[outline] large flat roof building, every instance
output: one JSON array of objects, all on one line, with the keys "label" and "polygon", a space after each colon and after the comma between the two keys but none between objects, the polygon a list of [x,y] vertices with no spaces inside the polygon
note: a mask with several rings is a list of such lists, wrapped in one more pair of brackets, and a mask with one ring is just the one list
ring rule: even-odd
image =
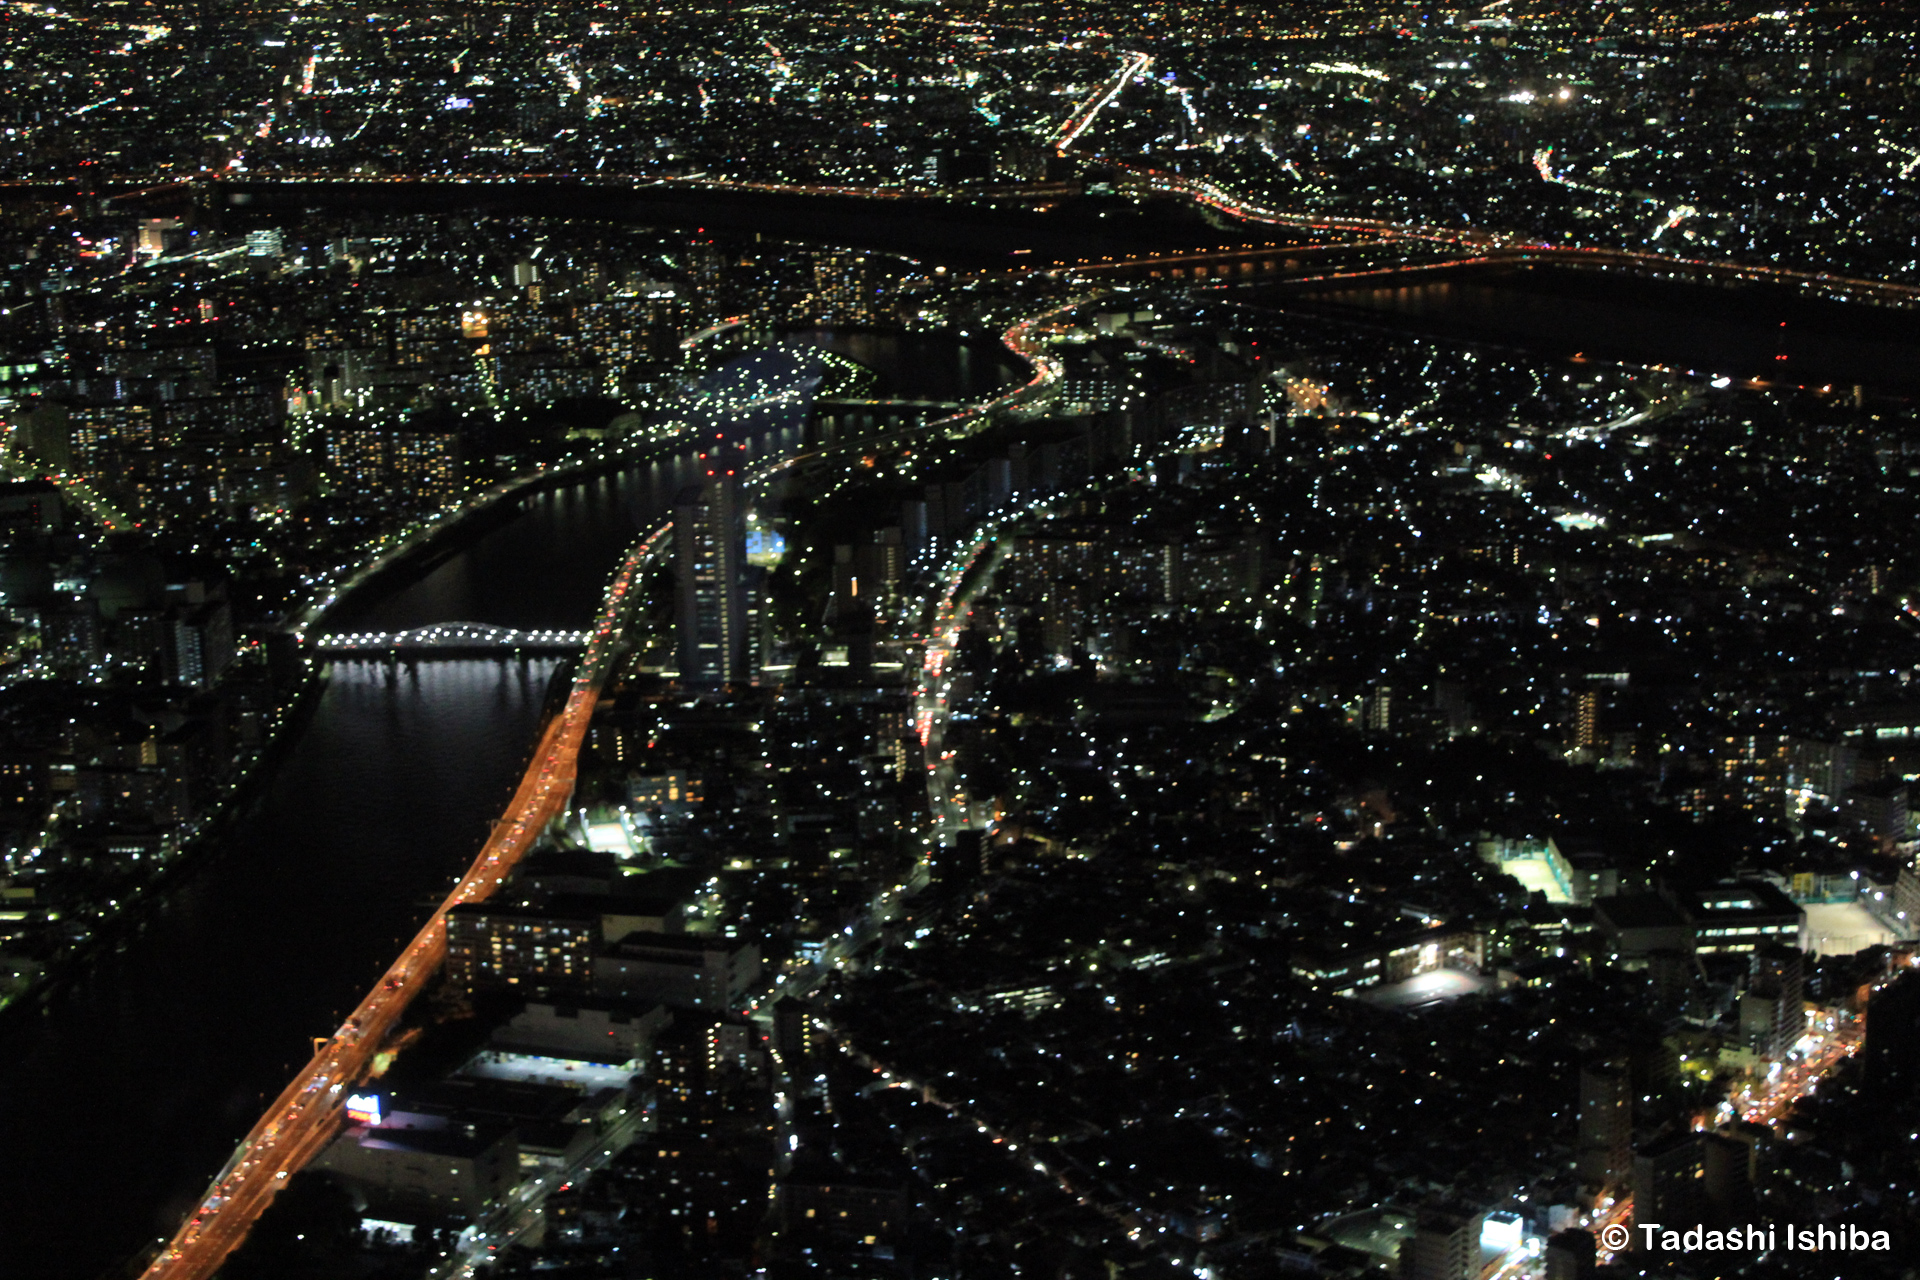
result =
[{"label": "large flat roof building", "polygon": [[1678,895],[1678,904],[1693,926],[1696,948],[1700,953],[1748,952],[1769,944],[1783,944],[1804,950],[1805,911],[1776,886],[1760,880],[1742,880],[1712,885],[1700,890]]},{"label": "large flat roof building", "polygon": [[337,1174],[363,1195],[371,1206],[386,1210],[423,1211],[470,1222],[489,1205],[512,1190],[519,1180],[518,1144],[514,1128],[508,1124],[484,1123],[432,1128],[403,1128],[355,1125],[348,1128],[315,1160],[315,1167]]},{"label": "large flat roof building", "polygon": [[1616,955],[1629,958],[1644,958],[1659,952],[1691,951],[1693,943],[1692,931],[1684,913],[1664,896],[1656,893],[1641,893],[1599,898],[1594,903],[1595,921]]},{"label": "large flat roof building", "polygon": [[593,983],[597,994],[637,1002],[654,1002],[678,1007],[722,1011],[733,1008],[760,974],[760,952],[754,944],[708,935],[669,934],[634,931],[594,961]]}]

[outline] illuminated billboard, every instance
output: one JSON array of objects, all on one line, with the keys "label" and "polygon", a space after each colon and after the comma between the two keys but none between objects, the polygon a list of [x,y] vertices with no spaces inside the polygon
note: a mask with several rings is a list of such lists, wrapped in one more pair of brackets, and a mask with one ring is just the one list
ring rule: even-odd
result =
[{"label": "illuminated billboard", "polygon": [[382,1105],[380,1096],[374,1092],[365,1094],[349,1094],[346,1100],[345,1108],[348,1119],[356,1123],[375,1126],[382,1122]]}]

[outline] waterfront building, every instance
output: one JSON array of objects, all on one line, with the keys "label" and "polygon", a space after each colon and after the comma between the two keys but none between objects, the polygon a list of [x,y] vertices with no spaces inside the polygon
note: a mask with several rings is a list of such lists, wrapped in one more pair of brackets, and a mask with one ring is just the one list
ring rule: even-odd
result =
[{"label": "waterfront building", "polygon": [[704,483],[684,489],[674,505],[676,614],[681,681],[692,687],[719,687],[747,681],[747,615],[744,578],[745,554],[745,505],[740,491],[738,453],[718,448],[705,455],[708,471]]},{"label": "waterfront building", "polygon": [[462,487],[462,448],[457,429],[433,429],[400,422],[377,423],[352,418],[327,430],[326,459],[330,469],[372,497],[406,498],[430,506],[440,506],[458,497]]},{"label": "waterfront building", "polygon": [[471,903],[454,907],[447,916],[449,974],[455,983],[469,993],[485,990],[517,990],[530,995],[586,988],[591,978],[593,954],[598,944],[600,921],[593,912],[556,912],[541,908]]}]

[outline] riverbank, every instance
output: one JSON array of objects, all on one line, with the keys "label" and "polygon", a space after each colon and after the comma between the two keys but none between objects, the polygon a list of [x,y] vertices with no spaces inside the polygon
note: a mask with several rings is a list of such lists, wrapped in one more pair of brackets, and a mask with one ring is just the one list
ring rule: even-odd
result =
[{"label": "riverbank", "polygon": [[[44,1008],[62,989],[83,978],[103,952],[123,946],[172,892],[221,853],[221,843],[249,804],[256,802],[308,722],[324,690],[331,665],[303,662],[277,719],[255,756],[244,763],[152,879],[143,883],[91,926],[88,936],[50,959],[30,981],[0,1001],[0,1023]],[[481,537],[515,518],[521,501],[540,492],[644,462],[649,451],[670,449],[672,441],[651,441],[638,448],[568,464],[547,466],[491,487],[463,506],[410,535],[401,546],[381,548],[322,601],[305,607],[296,637],[358,591],[390,589],[398,580],[428,572]]]},{"label": "riverbank", "polygon": [[300,638],[356,593],[393,584],[393,579],[420,574],[513,518],[515,503],[544,491],[618,471],[645,461],[649,452],[670,450],[673,440],[650,440],[605,456],[547,466],[498,483],[406,534],[393,546],[381,545],[318,600],[311,600],[288,615],[287,629]]},{"label": "riverbank", "polygon": [[[0,1234],[11,1242],[7,1274],[23,1280],[65,1280],[98,1273],[177,1227],[241,1136],[312,1053],[312,1035],[335,1026],[390,964],[481,845],[524,772],[553,688],[569,687],[550,659],[389,662],[336,658],[307,718],[284,735],[280,758],[235,805],[225,832],[194,860],[213,873],[181,876],[122,947],[105,948],[37,1017],[11,1020],[0,1043],[0,1148],[18,1157],[0,1169]],[[376,611],[368,626],[397,631],[456,619],[529,629],[581,630],[602,597],[608,571],[642,534],[670,518],[673,496],[698,477],[692,453],[637,443],[595,480],[585,471],[543,477],[554,489],[499,506],[517,518],[461,536],[461,549],[412,586],[388,578],[352,596],[351,607]],[[998,391],[1000,375],[976,346],[969,363],[928,335],[861,337],[915,391],[922,368],[981,399]],[[766,437],[759,458],[782,457],[802,443],[799,431]]]},{"label": "riverbank", "polygon": [[581,747],[601,692],[620,655],[643,568],[666,542],[667,525],[640,540],[616,567],[560,712],[546,717],[540,738],[510,803],[452,891],[344,1023],[325,1042],[317,1041],[313,1058],[255,1124],[201,1199],[201,1208],[156,1256],[145,1274],[152,1280],[204,1280],[216,1271],[293,1174],[324,1149],[334,1130],[341,1086],[360,1080],[409,1005],[439,976],[446,949],[445,916],[453,907],[490,898],[524,855],[540,845],[549,826],[563,817],[573,796]]},{"label": "riverbank", "polygon": [[[290,629],[298,645],[312,628],[324,627],[337,611],[351,608],[356,601],[401,590],[525,514],[528,501],[540,495],[643,467],[673,454],[679,438],[648,435],[644,424],[630,441],[598,447],[585,456],[542,465],[494,485],[405,534],[398,543],[382,538],[358,563],[295,613]],[[82,943],[47,960],[44,968],[0,1005],[0,1018],[17,1009],[41,1008],[65,985],[81,977],[104,946],[121,944],[155,902],[192,874],[230,828],[236,812],[257,797],[259,787],[286,753],[290,737],[298,737],[322,691],[332,666],[303,659],[296,665],[292,695],[257,759],[248,761],[233,785],[226,789],[159,874],[99,921]]]},{"label": "riverbank", "polygon": [[1722,286],[1545,265],[1473,264],[1399,276],[1361,277],[1332,286],[1324,282],[1279,283],[1234,287],[1226,296],[1249,304],[1420,336],[1498,346],[1557,359],[1580,358],[1673,368],[1743,382],[1823,388],[1902,397],[1920,394],[1920,314],[1906,310],[1806,297],[1784,288],[1762,284]]},{"label": "riverbank", "polygon": [[0,1003],[0,1029],[10,1020],[41,1011],[70,984],[85,977],[91,965],[109,949],[118,949],[129,937],[141,931],[152,912],[163,907],[168,894],[220,853],[220,841],[250,803],[257,801],[314,711],[325,685],[324,675],[316,670],[304,673],[258,753],[243,765],[209,809],[203,821],[188,832],[154,878],[138,887],[112,914],[101,918],[85,939],[55,959],[29,984]]}]

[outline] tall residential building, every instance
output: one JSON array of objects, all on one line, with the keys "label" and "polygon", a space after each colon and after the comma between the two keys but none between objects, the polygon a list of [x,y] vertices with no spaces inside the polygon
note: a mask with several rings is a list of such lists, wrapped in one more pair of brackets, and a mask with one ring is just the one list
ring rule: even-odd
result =
[{"label": "tall residential building", "polygon": [[802,1063],[813,1058],[816,1051],[814,1021],[807,1007],[794,998],[782,997],[774,1003],[774,1044],[789,1074],[798,1077]]},{"label": "tall residential building", "polygon": [[1632,1188],[1635,1222],[1698,1223],[1706,1209],[1704,1147],[1701,1134],[1689,1131],[1670,1133],[1634,1151]]},{"label": "tall residential building", "polygon": [[10,534],[51,532],[65,524],[63,505],[57,488],[51,481],[37,479],[0,484],[0,530]]},{"label": "tall residential building", "polygon": [[723,446],[705,454],[706,482],[683,490],[674,507],[677,622],[681,679],[687,685],[712,687],[741,683],[748,679],[747,612],[744,585],[745,551],[745,504],[738,485],[742,459],[739,450]]},{"label": "tall residential building", "polygon": [[1579,1078],[1577,1172],[1583,1183],[1596,1187],[1623,1184],[1632,1170],[1632,1078],[1625,1059],[1614,1058],[1581,1066]]},{"label": "tall residential building", "polygon": [[468,358],[468,349],[462,341],[462,317],[459,309],[448,307],[393,312],[385,317],[390,346],[392,364],[401,368],[427,366],[442,362],[456,362]]},{"label": "tall residential building", "polygon": [[1571,1229],[1557,1233],[1549,1238],[1545,1250],[1545,1266],[1546,1280],[1591,1280],[1596,1267],[1596,1239],[1592,1233],[1583,1229]]},{"label": "tall residential building", "polygon": [[1878,1093],[1887,1094],[1913,1090],[1920,1081],[1920,977],[1910,973],[1871,993],[1867,1008],[1864,1054],[1868,1082]]},{"label": "tall residential building", "polygon": [[454,427],[415,426],[404,422],[384,425],[349,419],[329,429],[326,441],[327,464],[335,474],[350,480],[365,494],[383,499],[411,498],[431,507],[454,501],[462,491],[462,452],[460,434]]},{"label": "tall residential building", "polygon": [[173,684],[203,688],[213,686],[235,657],[231,609],[223,595],[179,606],[168,612],[169,632],[166,638],[167,676]]},{"label": "tall residential building", "polygon": [[1391,724],[1391,712],[1392,692],[1390,687],[1382,685],[1376,687],[1365,699],[1362,707],[1364,727],[1369,730],[1383,733],[1389,731]]},{"label": "tall residential building", "polygon": [[446,920],[449,976],[465,991],[512,990],[528,996],[587,991],[591,983],[594,952],[598,949],[600,921],[597,914],[588,910],[552,912],[540,908],[467,902],[449,910]]},{"label": "tall residential building", "polygon": [[883,318],[880,302],[884,284],[878,266],[868,254],[860,252],[825,252],[815,259],[811,319],[832,323],[868,325],[880,323]]},{"label": "tall residential building", "polygon": [[1576,698],[1575,725],[1575,747],[1593,747],[1600,741],[1598,728],[1600,695],[1595,691],[1582,691]]},{"label": "tall residential building", "polygon": [[1600,689],[1588,687],[1573,689],[1566,695],[1561,720],[1561,747],[1568,755],[1590,763],[1606,744],[1603,726],[1606,715],[1606,697]]},{"label": "tall residential building", "polygon": [[1399,1273],[1403,1280],[1466,1280],[1479,1274],[1479,1246],[1484,1216],[1448,1206],[1429,1206],[1419,1211],[1413,1235],[1402,1242],[1399,1255]]},{"label": "tall residential building", "polygon": [[1758,1208],[1753,1186],[1757,1165],[1757,1147],[1766,1131],[1758,1126],[1750,1126],[1761,1131],[1756,1133],[1737,1130],[1726,1132],[1707,1132],[1699,1135],[1702,1155],[1702,1188],[1712,1218],[1718,1222],[1753,1222]]},{"label": "tall residential building", "polygon": [[1793,764],[1792,739],[1780,734],[1727,736],[1714,750],[1713,757],[1722,780],[1718,803],[1729,811],[1776,813],[1786,804]]},{"label": "tall residential building", "polygon": [[1778,944],[1763,944],[1752,953],[1749,988],[1740,1001],[1741,1031],[1755,1051],[1771,1061],[1782,1061],[1806,1031],[1804,1008],[1804,954],[1794,947]]},{"label": "tall residential building", "polygon": [[1883,855],[1891,855],[1899,843],[1905,839],[1909,824],[1910,796],[1909,785],[1903,777],[1894,776],[1854,785],[1839,798],[1839,809],[1849,825],[1874,841]]}]

